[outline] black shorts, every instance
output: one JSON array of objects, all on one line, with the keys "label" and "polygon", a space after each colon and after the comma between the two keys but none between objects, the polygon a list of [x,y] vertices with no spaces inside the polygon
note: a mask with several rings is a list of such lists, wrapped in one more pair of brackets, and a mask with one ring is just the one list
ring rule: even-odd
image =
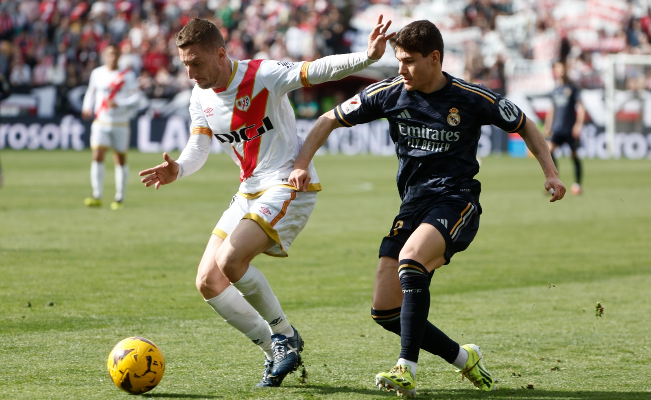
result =
[{"label": "black shorts", "polygon": [[568,143],[572,151],[576,151],[579,146],[579,140],[575,139],[571,132],[560,132],[552,134],[551,142],[560,147],[565,143]]},{"label": "black shorts", "polygon": [[481,208],[478,202],[469,201],[455,197],[447,197],[442,200],[425,204],[417,211],[409,213],[401,213],[394,219],[393,226],[387,236],[383,239],[380,247],[379,256],[388,256],[399,260],[399,253],[411,235],[421,223],[426,223],[435,227],[442,235],[446,243],[446,249],[444,255],[447,265],[455,253],[463,251],[468,247],[476,235],[479,227]]}]

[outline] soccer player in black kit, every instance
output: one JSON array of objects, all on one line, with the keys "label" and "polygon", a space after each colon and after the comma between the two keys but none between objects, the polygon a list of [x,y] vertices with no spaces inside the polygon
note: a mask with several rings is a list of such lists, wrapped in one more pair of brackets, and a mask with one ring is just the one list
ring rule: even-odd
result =
[{"label": "soccer player in black kit", "polygon": [[495,381],[484,367],[479,347],[473,344],[460,346],[427,320],[430,304],[429,286],[435,269],[449,263],[453,255],[467,248],[477,232],[481,207],[479,203],[480,183],[473,178],[479,170],[476,154],[481,125],[494,124],[509,132],[518,132],[539,162],[546,178],[545,190],[553,189],[552,202],[563,198],[565,192],[543,136],[533,123],[512,103],[482,86],[469,84],[442,71],[444,48],[441,34],[433,23],[422,20],[407,25],[390,40],[399,63],[399,76],[373,84],[360,93],[320,117],[308,136],[296,160],[289,182],[299,190],[305,190],[310,180],[307,165],[334,128],[368,122],[387,117],[399,162],[397,183],[402,201],[399,213],[380,247],[371,311],[373,319],[385,329],[400,335],[402,348],[397,365],[387,372],[377,374],[375,384],[411,398],[416,394],[416,369],[420,348],[439,356],[454,366],[480,390],[495,390]]},{"label": "soccer player in black kit", "polygon": [[571,187],[571,194],[577,195],[582,193],[581,183],[582,171],[582,165],[577,153],[579,145],[579,138],[585,117],[585,109],[580,99],[580,93],[578,88],[569,80],[565,63],[559,61],[554,64],[553,69],[557,82],[556,88],[552,91],[551,96],[553,107],[546,117],[544,130],[547,137],[550,137],[550,151],[555,164],[558,165],[553,155],[555,149],[567,142],[570,147],[575,171],[575,182]]}]

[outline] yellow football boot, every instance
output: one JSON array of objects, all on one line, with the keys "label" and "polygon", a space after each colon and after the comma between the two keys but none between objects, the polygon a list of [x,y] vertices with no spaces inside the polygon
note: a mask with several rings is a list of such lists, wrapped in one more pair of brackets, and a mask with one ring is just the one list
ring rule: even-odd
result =
[{"label": "yellow football boot", "polygon": [[473,344],[469,344],[461,346],[468,352],[468,360],[465,364],[463,370],[456,370],[461,373],[463,377],[471,381],[479,390],[488,391],[497,390],[495,383],[497,382],[485,368],[482,361],[483,356],[480,350],[480,347]]}]

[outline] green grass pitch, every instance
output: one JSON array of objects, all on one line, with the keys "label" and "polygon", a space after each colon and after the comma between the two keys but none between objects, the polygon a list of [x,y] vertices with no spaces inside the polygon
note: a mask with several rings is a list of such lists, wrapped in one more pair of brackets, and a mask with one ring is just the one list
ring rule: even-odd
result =
[{"label": "green grass pitch", "polygon": [[[132,399],[109,382],[105,361],[111,348],[124,337],[141,335],[159,344],[166,358],[166,374],[158,387],[142,397],[178,399],[389,399],[396,394],[378,391],[373,384],[374,375],[393,366],[399,353],[399,339],[373,323],[369,311],[378,247],[398,210],[399,200],[395,186],[396,158],[321,156],[315,160],[324,189],[309,224],[291,247],[289,259],[259,256],[253,263],[266,274],[289,318],[306,340],[304,357],[308,375],[304,384],[297,374],[288,376],[282,388],[254,390],[262,371],[263,354],[206,306],[194,286],[195,270],[211,231],[238,187],[236,166],[225,155],[213,155],[199,173],[157,191],[140,185],[136,172],[162,161],[161,155],[130,153],[131,173],[125,209],[112,212],[107,205],[114,194],[112,162],[107,162],[104,208],[86,210],[82,201],[89,193],[90,152],[4,151],[0,154],[6,182],[0,190],[0,399]],[[483,183],[481,228],[472,246],[436,273],[432,283],[430,320],[457,341],[482,345],[487,368],[499,379],[499,392],[479,393],[442,360],[423,352],[418,369],[419,399],[651,399],[651,161],[585,160],[585,194],[551,204],[543,193],[543,176],[535,159],[486,158],[478,177]],[[567,187],[573,180],[571,162],[561,159],[561,174]],[[606,309],[602,318],[595,317],[595,304],[600,300]]]}]

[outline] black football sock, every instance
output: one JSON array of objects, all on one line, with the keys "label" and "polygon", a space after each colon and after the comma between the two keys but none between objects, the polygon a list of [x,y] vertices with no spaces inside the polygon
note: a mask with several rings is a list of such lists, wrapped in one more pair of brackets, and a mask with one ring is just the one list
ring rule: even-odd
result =
[{"label": "black football sock", "polygon": [[400,307],[389,310],[376,310],[371,307],[371,314],[374,321],[381,326],[386,330],[394,333],[400,336],[400,321],[401,307]]},{"label": "black football sock", "polygon": [[417,362],[420,348],[426,326],[430,303],[429,284],[429,274],[423,265],[414,260],[406,259],[400,260],[399,274],[402,290],[404,295],[400,320],[401,324],[401,343],[402,349],[400,354],[400,358],[411,361]]},{"label": "black football sock", "polygon": [[[443,332],[430,322],[426,321],[425,330],[421,344],[421,349],[438,356],[442,358],[452,365],[458,355],[460,345],[450,338]],[[400,336],[401,332],[400,323],[400,319],[401,307],[389,310],[376,310],[372,308],[371,311],[374,321],[388,331],[392,332]]]},{"label": "black football sock", "polygon": [[577,156],[573,158],[575,170],[576,183],[580,185],[581,184],[582,174],[582,166],[581,161]]}]

